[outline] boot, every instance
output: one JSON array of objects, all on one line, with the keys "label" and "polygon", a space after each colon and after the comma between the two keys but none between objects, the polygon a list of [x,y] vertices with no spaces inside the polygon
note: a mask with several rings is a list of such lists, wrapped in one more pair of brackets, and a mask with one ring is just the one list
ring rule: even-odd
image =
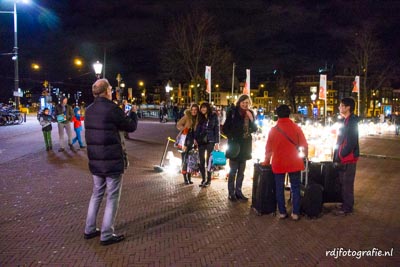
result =
[{"label": "boot", "polygon": [[184,182],[186,185],[190,183],[189,182],[187,178],[187,174],[183,174],[184,180]]},{"label": "boot", "polygon": [[191,180],[191,175],[189,172],[187,175],[189,184],[193,184],[193,182]]},{"label": "boot", "polygon": [[207,172],[207,182],[203,185],[206,187],[210,186],[211,182],[211,172]]}]

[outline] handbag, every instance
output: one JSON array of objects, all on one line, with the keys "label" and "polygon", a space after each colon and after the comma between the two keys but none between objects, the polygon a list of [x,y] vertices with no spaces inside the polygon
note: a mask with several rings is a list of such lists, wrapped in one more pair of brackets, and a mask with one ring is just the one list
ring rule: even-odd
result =
[{"label": "handbag", "polygon": [[186,129],[183,130],[177,135],[175,144],[174,145],[178,150],[182,150],[185,144],[186,136],[187,138],[188,129],[184,128]]},{"label": "handbag", "polygon": [[61,114],[57,115],[57,122],[58,122],[62,123],[66,121],[64,115],[65,114]]},{"label": "handbag", "polygon": [[215,150],[211,152],[212,156],[212,165],[217,166],[222,166],[226,165],[226,157],[224,152]]},{"label": "handbag", "polygon": [[238,156],[240,152],[240,144],[237,142],[233,141],[229,143],[228,144],[228,149],[226,151],[226,158],[234,159],[234,158],[238,157]]}]

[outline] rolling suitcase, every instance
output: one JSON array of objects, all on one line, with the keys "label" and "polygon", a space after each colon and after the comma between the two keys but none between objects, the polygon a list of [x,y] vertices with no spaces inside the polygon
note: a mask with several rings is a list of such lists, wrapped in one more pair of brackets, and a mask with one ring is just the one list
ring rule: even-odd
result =
[{"label": "rolling suitcase", "polygon": [[324,162],[309,162],[308,167],[308,184],[315,184],[313,183],[320,184],[323,188],[323,203],[329,203],[342,202],[341,189],[339,178],[338,170],[333,167],[333,162],[328,161]]},{"label": "rolling suitcase", "polygon": [[321,175],[323,178],[324,182],[323,187],[324,187],[323,198],[323,202],[326,203],[341,203],[342,201],[341,186],[339,178],[339,174],[338,170],[334,167],[333,162],[324,162],[322,166],[322,170]]},{"label": "rolling suitcase", "polygon": [[301,174],[302,181],[301,190],[300,188],[301,200],[300,206],[301,208],[301,212],[310,218],[317,218],[322,215],[323,203],[323,186],[313,181],[309,180],[309,176],[310,164],[306,158],[305,171]]},{"label": "rolling suitcase", "polygon": [[274,176],[272,171],[271,166],[263,166],[257,163],[254,166],[253,186],[252,193],[252,207],[258,215],[271,214],[275,215],[277,206],[275,191],[275,183]]}]

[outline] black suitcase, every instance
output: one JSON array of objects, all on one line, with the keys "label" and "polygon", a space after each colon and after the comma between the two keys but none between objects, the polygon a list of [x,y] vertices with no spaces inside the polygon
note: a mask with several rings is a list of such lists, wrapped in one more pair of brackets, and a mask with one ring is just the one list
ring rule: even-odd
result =
[{"label": "black suitcase", "polygon": [[275,216],[277,205],[275,191],[275,183],[274,176],[272,171],[271,166],[263,166],[257,163],[254,166],[253,186],[252,193],[252,207],[258,215],[269,214],[273,213]]},{"label": "black suitcase", "polygon": [[300,188],[301,200],[300,207],[303,214],[310,218],[317,218],[322,215],[323,203],[323,191],[324,189],[322,185],[317,182],[321,182],[321,173],[322,169],[321,165],[311,163],[306,159],[305,169],[302,173],[301,177],[302,179],[302,183]]},{"label": "black suitcase", "polygon": [[339,178],[339,173],[337,169],[333,167],[333,162],[324,162],[322,166],[322,171],[321,175],[323,178],[324,182],[323,187],[324,187],[323,196],[323,202],[326,203],[342,203],[341,184]]},{"label": "black suitcase", "polygon": [[300,202],[301,212],[304,213],[307,217],[312,218],[317,218],[321,216],[322,215],[323,203],[323,187],[319,184],[313,183],[315,184],[309,184],[305,186],[301,186],[301,204]]},{"label": "black suitcase", "polygon": [[323,188],[323,203],[329,203],[342,202],[341,189],[341,183],[340,185],[338,170],[333,167],[333,162],[309,162],[308,167],[308,184],[315,184],[313,183],[320,184]]}]

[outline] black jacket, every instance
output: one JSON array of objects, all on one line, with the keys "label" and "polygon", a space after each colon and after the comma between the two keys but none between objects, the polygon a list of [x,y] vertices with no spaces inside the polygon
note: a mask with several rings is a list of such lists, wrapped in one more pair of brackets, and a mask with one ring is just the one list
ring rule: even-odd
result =
[{"label": "black jacket", "polygon": [[85,135],[87,146],[87,152],[89,160],[89,168],[92,174],[104,177],[106,176],[121,175],[124,171],[124,155],[119,132],[121,131],[132,132],[136,130],[138,121],[137,120],[137,116],[127,117],[119,106],[104,97],[97,97],[91,105],[86,110],[85,115]]},{"label": "black jacket", "polygon": [[357,162],[360,152],[359,144],[358,125],[359,119],[356,115],[352,114],[348,118],[343,121],[343,124],[339,131],[338,137],[334,153],[334,161],[339,162],[344,164],[349,163],[353,163]]},{"label": "black jacket", "polygon": [[208,143],[219,143],[219,135],[220,131],[219,126],[219,121],[217,116],[214,112],[208,117],[207,121],[204,117],[203,119],[205,120],[199,122],[195,131],[195,138],[199,145],[203,145],[205,144],[201,144],[200,140],[203,135],[206,134]]},{"label": "black jacket", "polygon": [[232,108],[227,114],[225,122],[223,126],[223,132],[228,138],[228,146],[233,142],[239,143],[240,147],[240,151],[239,155],[234,160],[246,160],[251,159],[252,149],[252,138],[251,133],[256,132],[257,130],[257,126],[255,122],[255,118],[254,113],[250,110],[253,116],[253,121],[249,123],[249,131],[250,135],[246,138],[244,138],[244,118],[240,114],[237,108]]}]

